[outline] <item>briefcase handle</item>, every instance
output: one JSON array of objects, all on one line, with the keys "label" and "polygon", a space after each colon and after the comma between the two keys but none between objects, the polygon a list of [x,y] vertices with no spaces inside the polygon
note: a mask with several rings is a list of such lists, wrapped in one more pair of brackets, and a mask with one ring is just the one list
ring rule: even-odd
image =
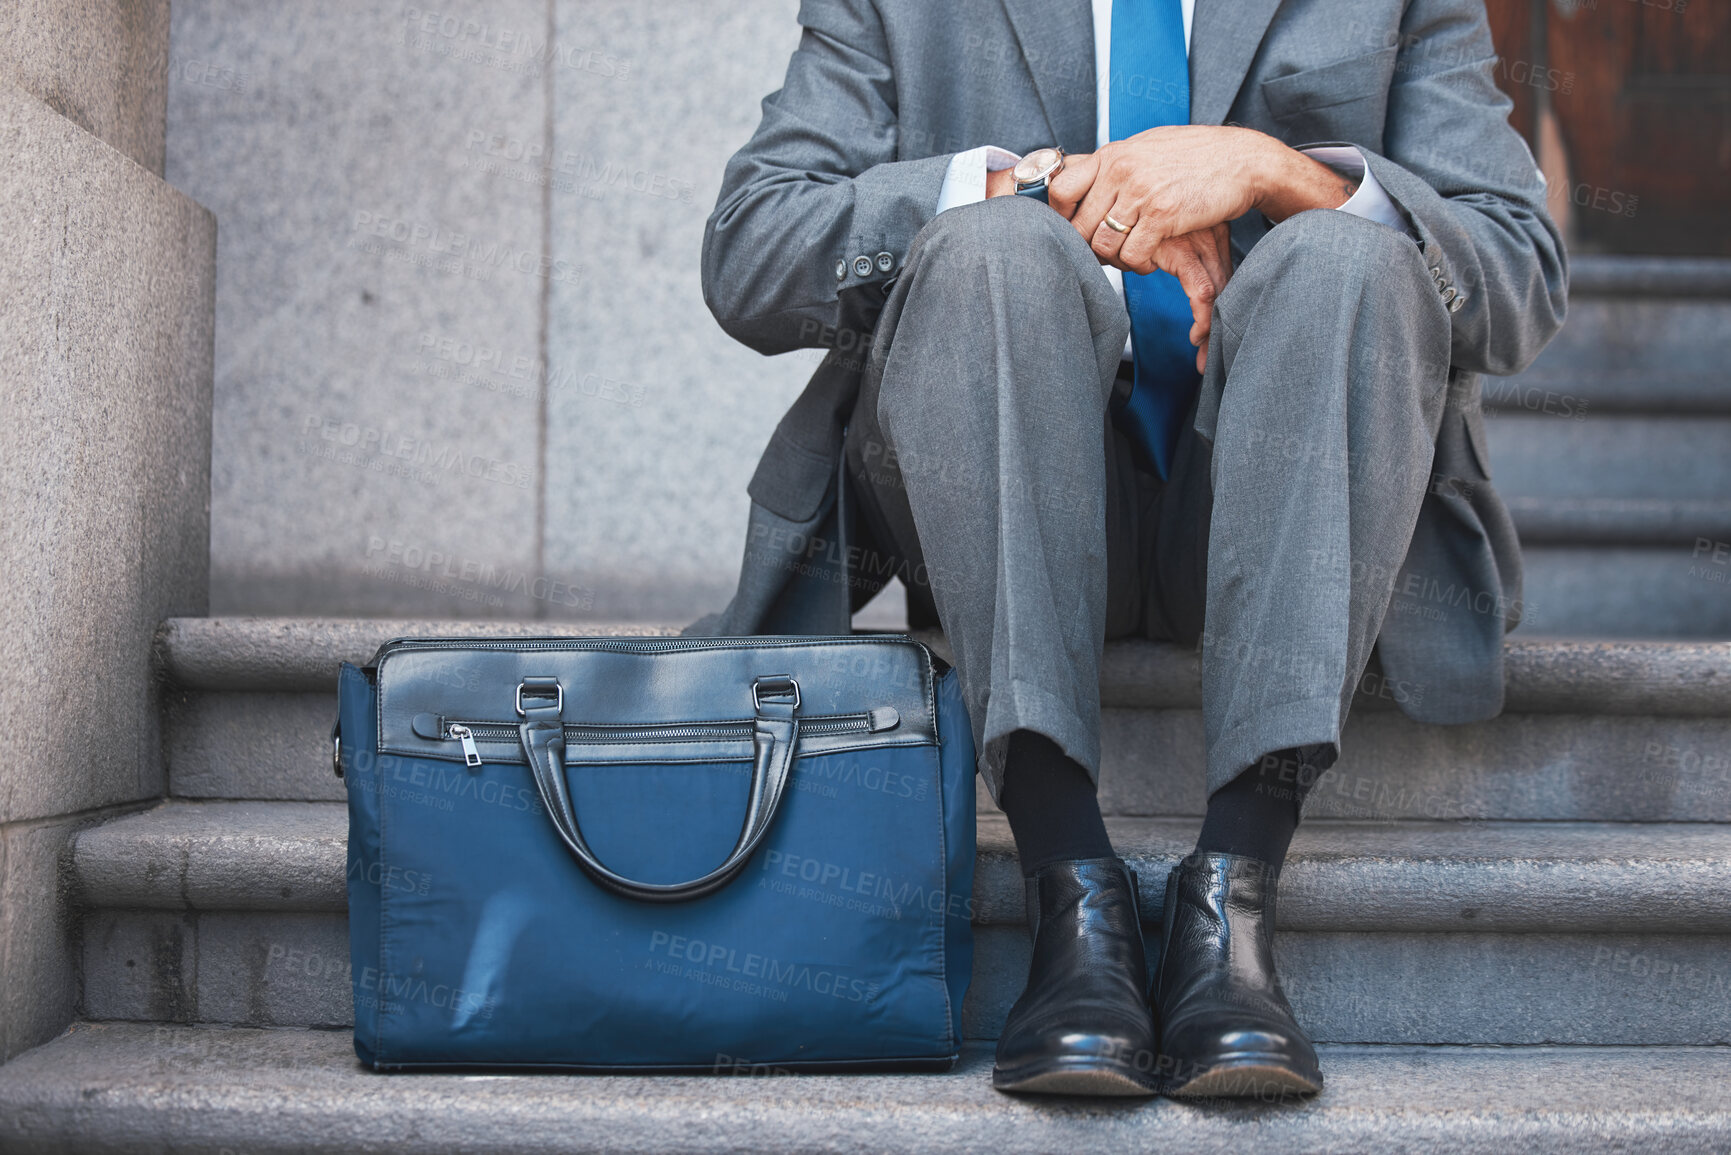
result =
[{"label": "briefcase handle", "polygon": [[770,828],[789,780],[798,738],[799,685],[792,677],[778,676],[757,677],[752,686],[755,755],[746,814],[737,843],[722,864],[701,877],[680,883],[658,884],[639,882],[614,872],[601,863],[587,845],[575,814],[566,777],[562,687],[555,677],[527,677],[518,689],[520,741],[542,800],[559,836],[590,878],[604,888],[622,896],[648,902],[677,902],[703,897],[724,888],[744,867]]}]

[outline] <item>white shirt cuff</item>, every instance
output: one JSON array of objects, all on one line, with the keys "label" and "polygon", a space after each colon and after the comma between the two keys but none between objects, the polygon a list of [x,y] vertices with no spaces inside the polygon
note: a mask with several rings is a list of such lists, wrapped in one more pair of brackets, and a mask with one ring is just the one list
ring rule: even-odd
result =
[{"label": "white shirt cuff", "polygon": [[1359,150],[1350,146],[1311,148],[1300,150],[1317,161],[1359,182],[1359,188],[1337,209],[1385,225],[1410,236],[1414,235],[1400,211],[1380,184]]},{"label": "white shirt cuff", "polygon": [[935,211],[939,214],[949,209],[986,200],[986,173],[1011,168],[1021,159],[1019,155],[998,147],[987,145],[955,154],[948,166]]}]

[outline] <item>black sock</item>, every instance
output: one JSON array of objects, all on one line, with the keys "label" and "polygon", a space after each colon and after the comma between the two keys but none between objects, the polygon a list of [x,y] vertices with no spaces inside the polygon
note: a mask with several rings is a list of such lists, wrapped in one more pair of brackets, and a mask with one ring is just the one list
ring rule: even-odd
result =
[{"label": "black sock", "polygon": [[1304,798],[1319,774],[1333,764],[1334,754],[1330,747],[1312,746],[1270,753],[1210,796],[1202,829],[1196,848],[1196,853],[1226,853],[1259,859],[1280,870],[1298,825]]},{"label": "black sock", "polygon": [[1095,787],[1084,768],[1066,756],[1056,744],[1040,733],[1023,730],[1014,732],[1008,740],[1005,777],[999,802],[1009,821],[1024,876],[1031,877],[1044,867],[1058,861],[1111,857],[1115,855],[1104,828]]}]

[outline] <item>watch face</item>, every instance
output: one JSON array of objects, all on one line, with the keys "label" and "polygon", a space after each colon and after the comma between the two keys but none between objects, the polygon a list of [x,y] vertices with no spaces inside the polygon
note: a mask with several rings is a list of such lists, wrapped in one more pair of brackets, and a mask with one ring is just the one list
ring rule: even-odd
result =
[{"label": "watch face", "polygon": [[1063,155],[1058,149],[1049,147],[1039,149],[1023,157],[1013,168],[1013,178],[1019,184],[1029,184],[1048,176],[1059,164]]}]

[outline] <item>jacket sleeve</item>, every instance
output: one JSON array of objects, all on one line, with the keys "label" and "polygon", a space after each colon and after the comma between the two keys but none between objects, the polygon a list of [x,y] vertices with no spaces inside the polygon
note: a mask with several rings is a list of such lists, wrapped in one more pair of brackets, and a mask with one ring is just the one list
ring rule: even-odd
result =
[{"label": "jacket sleeve", "polygon": [[705,301],[726,333],[765,354],[834,343],[842,294],[881,302],[881,287],[898,272],[914,235],[935,213],[950,154],[897,162],[897,95],[882,21],[871,0],[801,0],[802,42],[791,58],[783,87],[764,99],[759,128],[727,165],[717,203],[706,225],[701,263]]},{"label": "jacket sleeve", "polygon": [[1433,277],[1444,292],[1451,287],[1452,361],[1459,368],[1504,375],[1522,371],[1538,354],[1563,323],[1567,297],[1567,263],[1561,237],[1545,206],[1546,185],[1523,139],[1506,121],[1512,103],[1494,84],[1496,59],[1482,5],[1458,0],[1414,0],[1407,8],[1389,101],[1382,154],[1364,150],[1368,167],[1411,223]]}]

